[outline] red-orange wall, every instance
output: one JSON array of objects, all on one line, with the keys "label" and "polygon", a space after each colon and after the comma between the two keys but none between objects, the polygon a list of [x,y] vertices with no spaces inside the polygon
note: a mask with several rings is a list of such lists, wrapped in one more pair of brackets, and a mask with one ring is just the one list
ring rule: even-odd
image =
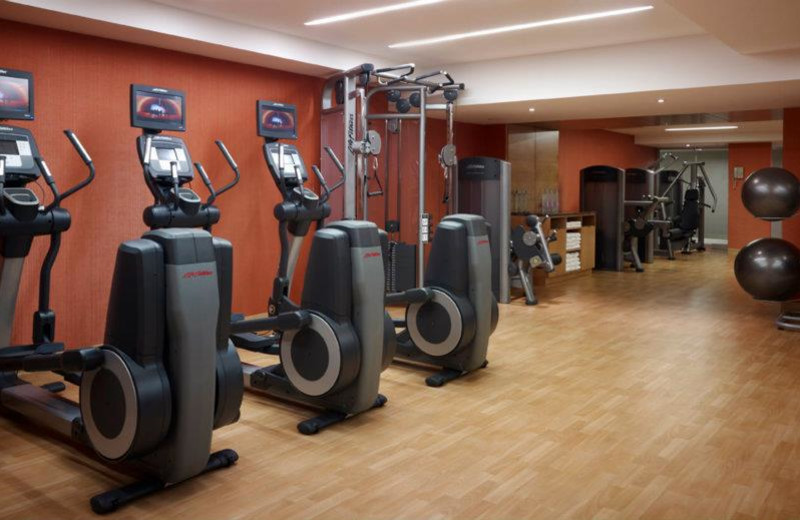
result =
[{"label": "red-orange wall", "polygon": [[[0,30],[1,66],[34,72],[36,122],[19,124],[34,130],[39,146],[62,189],[84,177],[86,171],[61,132],[65,127],[75,130],[98,166],[96,182],[64,203],[73,215],[73,227],[64,235],[62,249],[54,270],[52,307],[58,314],[57,337],[71,346],[101,342],[115,253],[119,242],[139,237],[146,229],[142,222],[142,211],[152,201],[145,186],[134,145],[138,130],[129,126],[129,85],[133,82],[183,89],[187,94],[187,131],[184,136],[195,161],[201,161],[218,187],[232,176],[213,141],[222,138],[241,167],[242,179],[239,186],[218,200],[223,218],[214,233],[232,241],[235,249],[234,309],[249,313],[264,311],[277,265],[278,252],[277,227],[272,212],[280,197],[266,169],[261,152],[262,140],[255,134],[255,100],[263,98],[298,104],[300,138],[297,143],[307,162],[319,162],[319,102],[322,83],[320,79],[143,46],[4,21]],[[14,341],[29,342],[38,281],[37,274],[47,239],[39,239],[24,271]],[[205,197],[203,184],[195,181],[193,188]]]},{"label": "red-orange wall", "polygon": [[739,249],[754,239],[770,236],[770,224],[751,215],[744,206],[741,199],[741,188],[743,180],[733,181],[733,168],[739,166],[743,167],[745,178],[754,171],[761,168],[770,166],[772,161],[771,143],[733,143],[729,145],[729,169],[728,173],[729,177],[728,240],[728,248],[733,249]]},{"label": "red-orange wall", "polygon": [[[783,150],[783,167],[795,174],[795,176],[800,177],[800,107],[784,109]],[[794,217],[783,222],[783,237],[796,245],[800,246],[800,215],[795,215]]]},{"label": "red-orange wall", "polygon": [[620,168],[642,167],[656,160],[658,151],[652,147],[636,145],[632,136],[604,130],[582,130],[566,129],[559,132],[558,154],[559,164],[559,198],[562,211],[578,211],[580,204],[580,170],[588,166],[601,164],[616,166]]}]

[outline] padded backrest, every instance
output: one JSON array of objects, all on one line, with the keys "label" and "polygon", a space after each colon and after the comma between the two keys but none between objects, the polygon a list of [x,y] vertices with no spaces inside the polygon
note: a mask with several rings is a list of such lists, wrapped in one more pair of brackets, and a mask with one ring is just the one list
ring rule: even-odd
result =
[{"label": "padded backrest", "polygon": [[683,231],[693,231],[698,228],[700,215],[699,202],[699,191],[696,189],[687,189],[684,196],[684,201],[678,225]]}]

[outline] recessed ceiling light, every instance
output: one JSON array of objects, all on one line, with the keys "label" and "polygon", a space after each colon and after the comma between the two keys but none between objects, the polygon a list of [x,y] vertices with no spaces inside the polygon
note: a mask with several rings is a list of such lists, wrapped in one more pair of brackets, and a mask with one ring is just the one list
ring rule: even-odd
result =
[{"label": "recessed ceiling light", "polygon": [[662,98],[660,98],[656,101],[659,103],[663,103],[666,101]]},{"label": "recessed ceiling light", "polygon": [[389,45],[389,48],[400,48],[434,44],[439,43],[497,34],[531,29],[540,27],[585,21],[602,18],[630,14],[642,11],[653,9],[652,5],[643,6],[584,14],[554,19],[544,20],[521,24],[491,28],[462,33],[458,33],[426,39],[416,40],[398,43]]},{"label": "recessed ceiling light", "polygon": [[412,8],[441,2],[446,0],[415,0],[412,1],[389,5],[381,7],[366,9],[328,17],[311,20],[304,23],[304,25],[309,26],[319,25],[338,22],[390,12]]},{"label": "recessed ceiling light", "polygon": [[530,112],[535,112],[535,108],[533,107],[531,107],[527,110]]},{"label": "recessed ceiling light", "polygon": [[688,147],[692,146],[688,143],[684,146]]},{"label": "recessed ceiling light", "polygon": [[683,127],[665,128],[665,131],[669,132],[694,131],[702,131],[725,130],[731,130],[739,128],[737,125],[723,125],[721,126],[713,126],[691,127]]}]

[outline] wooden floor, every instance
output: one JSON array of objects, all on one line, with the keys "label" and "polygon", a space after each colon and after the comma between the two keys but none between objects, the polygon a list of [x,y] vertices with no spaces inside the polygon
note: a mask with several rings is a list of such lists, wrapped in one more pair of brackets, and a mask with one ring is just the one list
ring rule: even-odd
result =
[{"label": "wooden floor", "polygon": [[[236,467],[199,478],[123,509],[116,518],[424,519],[605,518],[796,518],[800,516],[800,336],[774,330],[775,305],[752,301],[734,284],[731,256],[712,252],[649,265],[645,273],[598,273],[539,291],[539,307],[505,306],[491,343],[489,368],[437,390],[425,387],[422,371],[393,367],[385,373],[383,391],[390,399],[388,405],[312,437],[299,436],[294,425],[309,412],[248,395],[240,422],[215,434],[214,448],[235,448],[242,458]],[[125,482],[125,477],[48,438],[31,435],[29,427],[0,418],[1,518],[87,518],[89,496]]]}]

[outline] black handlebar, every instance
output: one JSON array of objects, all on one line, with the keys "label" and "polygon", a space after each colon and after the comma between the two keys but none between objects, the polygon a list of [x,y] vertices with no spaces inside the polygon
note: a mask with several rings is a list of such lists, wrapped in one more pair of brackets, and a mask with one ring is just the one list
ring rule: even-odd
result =
[{"label": "black handlebar", "polygon": [[5,164],[6,160],[5,156],[0,156],[0,216],[5,214],[5,199],[4,195],[5,175]]},{"label": "black handlebar", "polygon": [[240,181],[240,174],[237,163],[235,162],[225,145],[221,140],[216,140],[215,142],[225,158],[228,164],[234,172],[235,176],[233,180],[218,191],[215,190],[211,181],[201,163],[195,162],[194,164],[202,180],[209,192],[209,197],[204,205],[207,208],[213,205],[218,197],[235,186]]},{"label": "black handlebar", "polygon": [[330,146],[325,146],[325,150],[334,163],[334,164],[343,176],[345,174],[345,170],[343,165],[333,150]]},{"label": "black handlebar", "polygon": [[217,194],[213,187],[209,177],[203,167],[201,163],[195,162],[194,164],[203,182],[210,194],[210,195],[206,202],[206,206],[209,206],[213,204],[216,198]]},{"label": "black handlebar", "polygon": [[224,156],[226,160],[230,166],[233,170],[239,170],[237,165],[224,144],[221,140],[216,140],[215,143],[218,147]]},{"label": "black handlebar", "polygon": [[234,171],[235,175],[234,179],[215,194],[217,197],[223,194],[237,185],[240,179],[240,172],[237,164],[232,157],[225,145],[221,140],[214,141],[224,156],[230,167]]},{"label": "black handlebar", "polygon": [[91,157],[90,157],[74,132],[70,129],[65,129],[64,133],[70,141],[73,146],[76,150],[85,164],[89,165],[92,161]]}]

